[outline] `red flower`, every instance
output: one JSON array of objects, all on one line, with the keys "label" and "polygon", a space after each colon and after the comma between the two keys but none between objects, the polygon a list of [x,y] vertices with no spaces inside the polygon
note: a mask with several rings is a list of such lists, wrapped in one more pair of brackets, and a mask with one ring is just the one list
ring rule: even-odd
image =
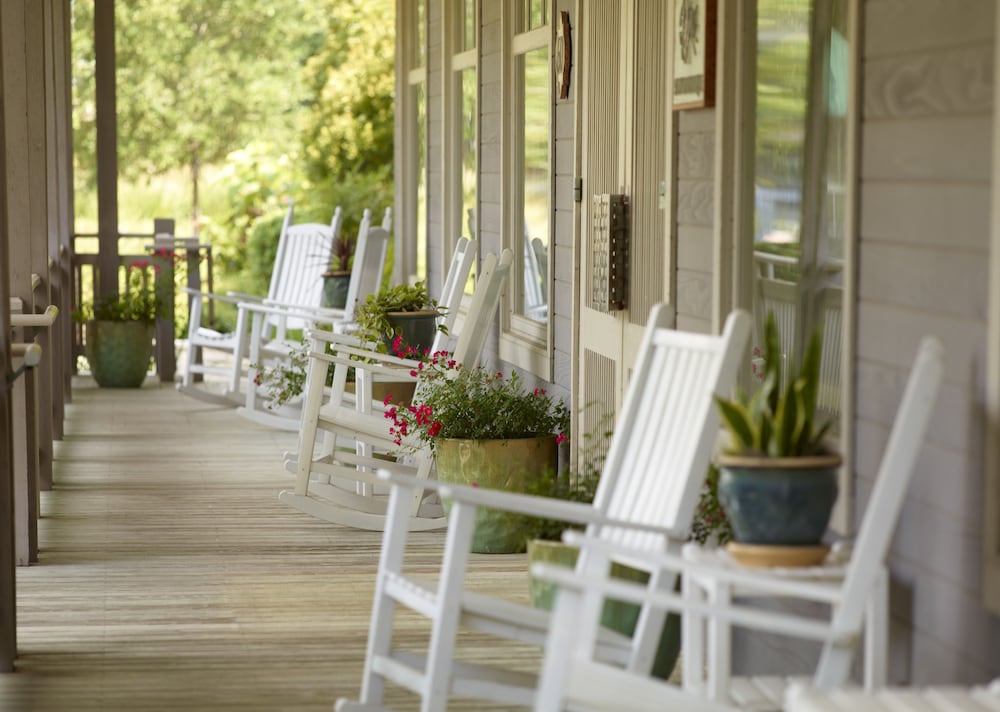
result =
[{"label": "red flower", "polygon": [[433,421],[430,425],[428,429],[428,435],[432,437],[437,436],[443,426],[443,424],[439,421]]}]

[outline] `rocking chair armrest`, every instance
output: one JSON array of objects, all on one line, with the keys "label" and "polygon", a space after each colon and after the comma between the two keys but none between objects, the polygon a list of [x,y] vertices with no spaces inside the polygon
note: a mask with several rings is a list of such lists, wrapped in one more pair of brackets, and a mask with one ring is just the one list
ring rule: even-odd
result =
[{"label": "rocking chair armrest", "polygon": [[[663,589],[650,589],[647,585],[621,579],[579,572],[567,567],[539,561],[531,566],[531,574],[539,579],[587,595],[599,594],[603,598],[611,598],[637,604],[651,603],[654,607],[684,614],[695,614],[725,621],[732,625],[778,633],[794,637],[822,641],[836,641],[846,636],[834,630],[828,622],[795,614],[765,610],[741,603],[720,603],[685,599],[682,594]],[[685,575],[689,575],[691,563],[673,555],[674,565]]]},{"label": "rocking chair armrest", "polygon": [[262,302],[268,306],[274,307],[304,314],[320,314],[329,321],[343,321],[349,317],[347,310],[342,308],[324,307],[319,307],[306,304],[300,304],[271,299],[266,299]]},{"label": "rocking chair armrest", "polygon": [[[757,595],[795,598],[830,604],[839,600],[839,586],[830,586],[828,581],[785,577],[771,569],[748,569],[712,553],[702,556],[700,546],[692,543],[685,544],[681,553],[637,551],[617,541],[592,536],[585,533],[568,530],[562,536],[563,541],[574,546],[599,551],[611,558],[620,559],[642,557],[644,568],[658,568],[688,575],[693,581],[708,580],[738,587],[742,593]],[[648,527],[624,522],[619,522],[613,526],[641,530]]]},{"label": "rocking chair armrest", "polygon": [[261,303],[265,301],[266,297],[258,295],[229,290],[227,292],[227,296],[237,300],[237,302],[250,302]]},{"label": "rocking chair armrest", "polygon": [[[429,480],[380,471],[379,476],[392,484],[436,491],[441,497],[464,503],[489,507],[531,516],[549,519],[556,519],[583,525],[591,524],[600,525],[627,525],[601,514],[591,505],[584,503],[513,492],[475,487],[454,483]],[[663,528],[645,527],[663,535],[668,533]]]},{"label": "rocking chair armrest", "polygon": [[289,306],[272,302],[240,302],[238,305],[239,309],[254,313],[268,314],[285,317],[297,318],[319,323],[337,323],[342,319],[342,315],[320,309],[298,306]]},{"label": "rocking chair armrest", "polygon": [[223,302],[235,305],[239,305],[241,301],[240,299],[232,296],[219,294],[210,292],[206,292],[188,287],[182,287],[181,291],[191,296],[198,298],[204,298]]}]

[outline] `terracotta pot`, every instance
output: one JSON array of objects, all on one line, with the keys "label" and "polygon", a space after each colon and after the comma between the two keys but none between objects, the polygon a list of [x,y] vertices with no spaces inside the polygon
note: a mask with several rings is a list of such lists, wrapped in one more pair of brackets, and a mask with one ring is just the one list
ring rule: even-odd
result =
[{"label": "terracotta pot", "polygon": [[86,337],[85,352],[94,378],[98,385],[104,387],[140,387],[150,369],[155,327],[153,323],[129,321],[91,320],[86,325]]},{"label": "terracotta pot", "polygon": [[[437,446],[437,476],[439,480],[487,488],[524,493],[526,483],[538,478],[546,471],[555,472],[557,465],[557,447],[554,436],[501,440],[485,440],[443,439]],[[478,553],[519,553],[526,550],[526,518],[520,515],[481,507],[477,511],[472,551]],[[450,502],[444,501],[445,514],[450,513]]]}]

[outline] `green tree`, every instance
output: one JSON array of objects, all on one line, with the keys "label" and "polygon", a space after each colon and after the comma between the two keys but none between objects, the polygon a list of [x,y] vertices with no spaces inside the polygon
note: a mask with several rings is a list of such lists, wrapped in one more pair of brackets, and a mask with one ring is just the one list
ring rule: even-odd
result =
[{"label": "green tree", "polygon": [[[199,182],[202,166],[221,162],[231,152],[262,136],[288,146],[296,137],[298,110],[304,100],[301,67],[313,46],[315,29],[305,22],[304,8],[309,0],[270,0],[267,4],[251,0],[172,0],[117,0],[116,11],[117,90],[119,167],[122,176],[133,180],[183,167],[189,172],[192,195],[192,220],[197,230],[199,218]],[[81,45],[76,48],[76,147],[81,167],[93,167],[93,92],[86,79],[93,74],[93,49],[87,42],[92,28],[93,2],[74,2],[74,37]]]}]

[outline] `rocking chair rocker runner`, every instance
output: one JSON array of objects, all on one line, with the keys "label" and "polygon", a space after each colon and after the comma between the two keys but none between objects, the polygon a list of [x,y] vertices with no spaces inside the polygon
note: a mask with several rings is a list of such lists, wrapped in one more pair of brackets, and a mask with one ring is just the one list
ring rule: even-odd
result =
[{"label": "rocking chair rocker runner", "polygon": [[[895,526],[929,422],[943,372],[941,342],[929,336],[921,344],[895,419],[850,559],[845,568],[808,578],[780,570],[742,569],[689,543],[681,556],[647,555],[648,565],[682,573],[684,595],[647,590],[622,581],[612,581],[597,566],[594,573],[562,571],[547,565],[535,566],[535,575],[560,585],[535,710],[559,710],[578,701],[595,710],[730,709],[780,709],[788,679],[781,677],[730,678],[730,627],[735,626],[820,642],[823,648],[811,684],[818,689],[840,688],[847,683],[855,650],[867,626],[881,628],[887,624],[885,562]],[[683,689],[598,661],[594,644],[601,600],[606,596],[683,613]],[[759,601],[778,598],[812,601],[831,607],[828,620],[759,608]],[[628,553],[620,544],[567,534],[564,538],[579,545],[595,560]],[[885,654],[869,642],[866,654]],[[754,597],[751,601],[736,600],[743,593]]]},{"label": "rocking chair rocker runner", "polygon": [[[273,301],[301,304],[320,303],[322,285],[321,274],[325,270],[332,241],[339,233],[342,220],[340,206],[336,210],[330,226],[314,223],[292,224],[293,208],[290,204],[283,223],[268,292],[265,297],[233,293],[221,295],[183,288],[190,298],[190,315],[188,335],[188,351],[178,390],[188,395],[211,402],[236,405],[239,391],[239,380],[245,373],[241,363],[248,353],[248,314],[242,309],[238,313],[234,332],[222,333],[203,325],[204,300],[208,299],[237,305],[241,303]],[[220,394],[194,384],[196,377],[206,374],[227,376],[225,392]],[[224,354],[230,360],[224,365],[202,364],[202,357],[206,351]],[[287,321],[275,318],[274,324],[283,339]]]},{"label": "rocking chair rocker runner", "polygon": [[[433,460],[429,448],[410,440],[414,453],[394,462],[374,457],[374,453],[396,452],[400,449],[389,433],[389,425],[379,412],[372,412],[372,402],[368,387],[374,374],[396,381],[416,380],[409,373],[415,367],[412,361],[372,351],[360,345],[356,337],[311,330],[312,343],[298,447],[295,457],[286,456],[286,466],[296,474],[295,488],[279,493],[280,500],[304,512],[325,520],[362,529],[383,530],[386,519],[387,498],[374,492],[374,485],[379,482],[376,471],[387,469],[412,475],[419,481],[429,481]],[[491,254],[485,257],[470,307],[453,352],[455,360],[472,368],[478,362],[514,255],[505,249],[500,258]],[[415,530],[439,529],[447,526],[440,505],[427,503],[422,492],[415,491],[407,510],[406,525]],[[315,454],[319,431],[357,443],[354,451],[329,448],[317,458]],[[344,395],[348,368],[355,368],[357,392],[353,404]],[[329,402],[325,404],[328,367],[335,366]]]},{"label": "rocking chair rocker runner", "polygon": [[[631,544],[638,552],[621,562],[645,569],[643,552],[678,551],[685,541],[719,427],[712,396],[732,388],[750,330],[750,316],[743,311],[731,314],[720,337],[672,331],[673,313],[663,305],[653,309],[609,450],[593,505],[435,482],[384,472],[381,476],[393,485],[377,580],[360,701],[339,700],[337,710],[379,709],[387,680],[403,686],[421,695],[423,712],[444,710],[451,694],[521,705],[534,703],[536,676],[499,668],[460,663],[455,660],[458,626],[467,626],[501,638],[544,645],[549,613],[509,601],[491,599],[465,590],[465,571],[477,506],[486,506],[528,515],[582,523],[593,536]],[[453,502],[440,575],[435,582],[403,573],[411,503],[415,493],[431,487]],[[651,670],[665,615],[648,607],[641,614],[632,638],[601,629],[600,655],[647,675]],[[432,630],[426,655],[417,655],[392,648],[395,606],[404,605],[430,618]],[[653,572],[649,585],[653,590],[672,590],[676,577]],[[611,526],[622,521],[648,527],[641,533]],[[593,566],[584,550],[576,569],[590,572]]]}]

